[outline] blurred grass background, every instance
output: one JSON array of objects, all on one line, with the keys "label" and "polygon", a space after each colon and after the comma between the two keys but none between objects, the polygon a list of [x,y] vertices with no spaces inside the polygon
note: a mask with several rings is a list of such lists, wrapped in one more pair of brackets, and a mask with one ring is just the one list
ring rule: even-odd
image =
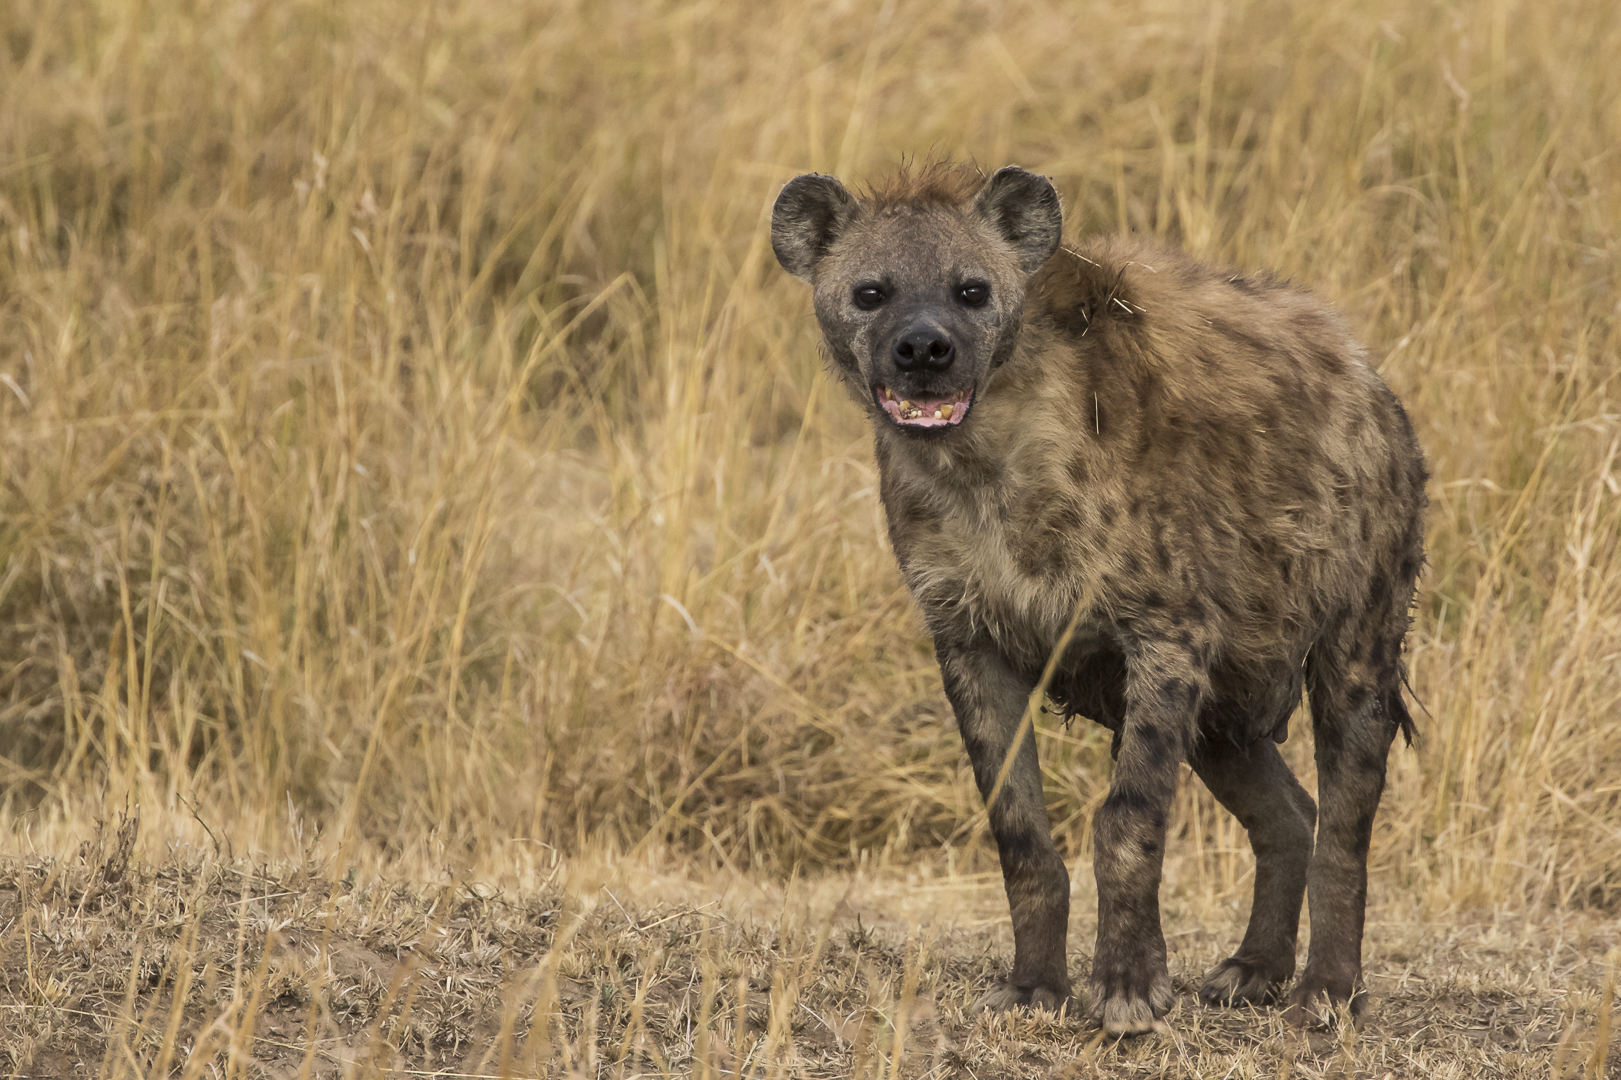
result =
[{"label": "blurred grass background", "polygon": [[[1621,903],[1621,725],[1621,20],[1611,0],[1024,2],[641,3],[14,1],[0,13],[0,844],[62,849],[122,805],[143,808],[147,842],[472,861],[532,840],[568,853],[591,845],[778,873],[908,858],[994,866],[927,640],[886,549],[864,422],[821,369],[807,291],[774,265],[765,230],[779,185],[801,170],[875,179],[911,155],[1021,164],[1054,178],[1072,233],[1130,229],[1309,286],[1345,310],[1412,414],[1433,466],[1430,561],[1409,654],[1423,740],[1396,754],[1374,850],[1376,880],[1420,893],[1431,906]],[[1055,831],[1078,860],[1109,772],[1102,729],[1049,723],[1040,736]],[[1243,834],[1195,784],[1184,787],[1173,830],[1207,896],[1241,897],[1250,860]],[[1288,756],[1309,778],[1309,734],[1296,722]]]}]

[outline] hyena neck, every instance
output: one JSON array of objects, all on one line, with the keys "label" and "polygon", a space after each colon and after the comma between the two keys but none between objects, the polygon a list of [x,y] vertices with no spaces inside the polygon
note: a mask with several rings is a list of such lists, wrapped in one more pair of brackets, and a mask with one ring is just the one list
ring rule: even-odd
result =
[{"label": "hyena neck", "polygon": [[[1075,427],[1065,416],[1062,381],[1066,375],[1042,364],[1038,355],[1027,355],[1022,347],[982,388],[982,396],[962,429],[937,438],[917,438],[880,427],[876,433],[875,451],[892,546],[908,575],[938,561],[990,566],[1006,562],[1026,545],[1018,534],[1056,495],[1065,507],[1073,501],[1063,470],[1074,453]],[[1006,569],[1035,588],[1052,587],[1073,574],[1073,566]]]},{"label": "hyena neck", "polygon": [[1040,352],[1046,335],[1034,335],[1022,334],[1009,359],[991,372],[977,391],[973,411],[960,429],[921,436],[880,424],[875,431],[875,449],[880,471],[898,481],[934,485],[937,490],[955,492],[958,496],[997,501],[1006,496],[1013,472],[1031,480],[1030,469],[1045,469],[1059,458],[1057,451],[1070,437],[1073,427],[1063,415],[1065,373],[1051,369]]}]

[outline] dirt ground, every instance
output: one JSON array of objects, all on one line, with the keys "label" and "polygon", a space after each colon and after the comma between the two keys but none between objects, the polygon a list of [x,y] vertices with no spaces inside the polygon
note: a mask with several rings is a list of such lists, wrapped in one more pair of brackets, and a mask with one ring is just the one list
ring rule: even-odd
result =
[{"label": "dirt ground", "polygon": [[[1614,984],[1621,920],[1607,914],[1494,912],[1427,920],[1397,897],[1375,897],[1364,953],[1373,1003],[1368,1024],[1290,1032],[1274,1010],[1208,1010],[1195,1001],[1200,974],[1238,939],[1243,904],[1191,905],[1167,895],[1166,930],[1179,997],[1169,1033],[1115,1043],[1081,1016],[969,1016],[964,1007],[1008,964],[1011,943],[999,881],[989,874],[943,874],[922,866],[796,883],[544,860],[528,880],[332,883],[312,865],[245,866],[189,856],[161,866],[139,863],[117,837],[68,859],[4,858],[0,868],[0,1063],[12,1077],[704,1076],[1119,1077],[1621,1077],[1621,1054],[1614,1052]],[[1079,986],[1094,925],[1087,879],[1077,881],[1071,962]]]}]

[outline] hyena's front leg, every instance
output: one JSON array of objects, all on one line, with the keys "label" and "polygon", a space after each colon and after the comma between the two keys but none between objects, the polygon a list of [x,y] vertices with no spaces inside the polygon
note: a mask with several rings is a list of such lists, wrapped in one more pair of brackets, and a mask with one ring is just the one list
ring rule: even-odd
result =
[{"label": "hyena's front leg", "polygon": [[[1015,956],[1011,977],[982,996],[973,1008],[1007,1009],[1016,1006],[1038,1006],[1057,1011],[1071,996],[1066,947],[1069,909],[1069,875],[1051,839],[1033,732],[1027,732],[1015,750],[1014,744],[1032,685],[1018,676],[991,648],[941,648],[939,654],[943,678],[983,798],[996,795],[989,808],[990,827],[997,844],[1014,928]],[[994,788],[1011,753],[1013,760],[999,791]]]},{"label": "hyena's front leg", "polygon": [[1189,655],[1158,643],[1139,648],[1128,659],[1125,717],[1109,792],[1093,823],[1094,862],[1099,902],[1097,943],[1092,974],[1093,1010],[1107,1032],[1114,1035],[1140,1034],[1159,1028],[1173,1000],[1158,902],[1167,818],[1175,792],[1180,764],[1190,749],[1206,680]]}]

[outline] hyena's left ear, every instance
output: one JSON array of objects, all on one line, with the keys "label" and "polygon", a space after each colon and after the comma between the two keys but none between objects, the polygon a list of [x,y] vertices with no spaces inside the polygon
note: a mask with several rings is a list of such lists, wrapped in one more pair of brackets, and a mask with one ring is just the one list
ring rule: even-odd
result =
[{"label": "hyena's left ear", "polygon": [[783,188],[774,206],[771,233],[773,251],[782,266],[797,277],[810,281],[813,267],[825,254],[838,235],[859,212],[859,204],[835,177],[813,173],[797,176]]},{"label": "hyena's left ear", "polygon": [[997,171],[976,196],[973,207],[992,224],[1016,251],[1026,275],[1037,271],[1057,249],[1062,235],[1062,211],[1058,195],[1048,180],[1016,166],[1007,166]]}]

